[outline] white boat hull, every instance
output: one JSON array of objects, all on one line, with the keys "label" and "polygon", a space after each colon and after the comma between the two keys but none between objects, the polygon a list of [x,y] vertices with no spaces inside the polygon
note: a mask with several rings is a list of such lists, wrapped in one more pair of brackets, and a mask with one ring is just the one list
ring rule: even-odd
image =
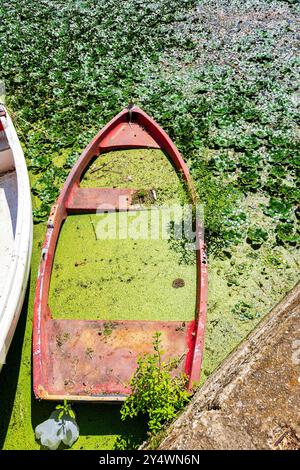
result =
[{"label": "white boat hull", "polygon": [[22,309],[28,281],[32,249],[32,240],[33,228],[30,186],[25,159],[19,140],[9,115],[0,117],[1,122],[0,129],[0,371],[5,361],[19,318]]}]

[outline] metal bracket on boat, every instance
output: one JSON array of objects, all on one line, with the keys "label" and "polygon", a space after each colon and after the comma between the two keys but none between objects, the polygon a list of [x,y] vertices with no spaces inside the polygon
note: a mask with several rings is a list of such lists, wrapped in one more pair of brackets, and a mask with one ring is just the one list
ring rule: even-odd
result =
[{"label": "metal bracket on boat", "polygon": [[204,245],[202,251],[202,262],[203,264],[207,264],[207,256],[206,245]]},{"label": "metal bracket on boat", "polygon": [[135,106],[133,102],[131,101],[133,100],[130,100],[127,108],[128,110],[129,120],[129,124],[131,124],[132,120],[132,110],[133,110]]}]

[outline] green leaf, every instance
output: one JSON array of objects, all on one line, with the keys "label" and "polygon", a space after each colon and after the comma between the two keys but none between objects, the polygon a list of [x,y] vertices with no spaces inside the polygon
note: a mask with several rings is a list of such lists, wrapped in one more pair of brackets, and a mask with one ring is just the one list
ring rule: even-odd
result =
[{"label": "green leaf", "polygon": [[263,243],[265,241],[268,239],[268,232],[259,227],[253,226],[248,229],[247,236],[247,241],[254,247],[260,247]]},{"label": "green leaf", "polygon": [[263,210],[266,215],[279,218],[281,220],[287,220],[291,215],[292,204],[286,202],[282,200],[274,198],[270,198],[269,204],[267,208],[265,206]]},{"label": "green leaf", "polygon": [[291,223],[279,223],[276,227],[276,234],[279,241],[285,244],[286,243],[294,245],[296,244],[300,244],[300,238],[299,233],[297,233],[293,224]]}]

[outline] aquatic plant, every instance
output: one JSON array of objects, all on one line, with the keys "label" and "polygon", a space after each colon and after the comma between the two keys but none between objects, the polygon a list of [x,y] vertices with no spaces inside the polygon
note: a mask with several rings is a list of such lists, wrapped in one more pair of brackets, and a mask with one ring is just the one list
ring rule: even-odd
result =
[{"label": "aquatic plant", "polygon": [[221,176],[214,178],[208,169],[206,164],[203,163],[193,170],[192,174],[196,182],[196,186],[199,202],[204,207],[205,238],[208,248],[209,253],[218,253],[225,248],[237,244],[245,237],[247,216],[240,206],[239,203],[241,196],[240,191],[235,188],[232,183],[226,181]]},{"label": "aquatic plant", "polygon": [[255,248],[259,248],[262,244],[262,243],[268,239],[268,232],[259,227],[255,226],[248,228],[247,237],[247,239],[251,245]]},{"label": "aquatic plant", "polygon": [[254,309],[253,305],[244,301],[238,301],[235,305],[232,310],[232,313],[237,316],[239,320],[243,322],[246,321],[252,320],[260,317],[260,314]]}]

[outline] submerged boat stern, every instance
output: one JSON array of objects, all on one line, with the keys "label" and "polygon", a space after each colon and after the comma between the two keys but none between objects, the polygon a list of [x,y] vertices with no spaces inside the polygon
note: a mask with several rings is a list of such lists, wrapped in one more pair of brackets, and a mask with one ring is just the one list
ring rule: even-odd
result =
[{"label": "submerged boat stern", "polygon": [[138,357],[153,352],[151,340],[156,332],[160,332],[163,346],[167,357],[179,357],[179,363],[176,373],[185,372],[186,356],[188,349],[188,338],[193,327],[191,323],[186,324],[182,322],[108,321],[49,320],[47,326],[48,341],[47,360],[43,367],[44,383],[37,386],[36,393],[41,398],[45,399],[60,400],[64,398],[71,400],[123,401],[130,392],[128,383],[135,371]]}]

